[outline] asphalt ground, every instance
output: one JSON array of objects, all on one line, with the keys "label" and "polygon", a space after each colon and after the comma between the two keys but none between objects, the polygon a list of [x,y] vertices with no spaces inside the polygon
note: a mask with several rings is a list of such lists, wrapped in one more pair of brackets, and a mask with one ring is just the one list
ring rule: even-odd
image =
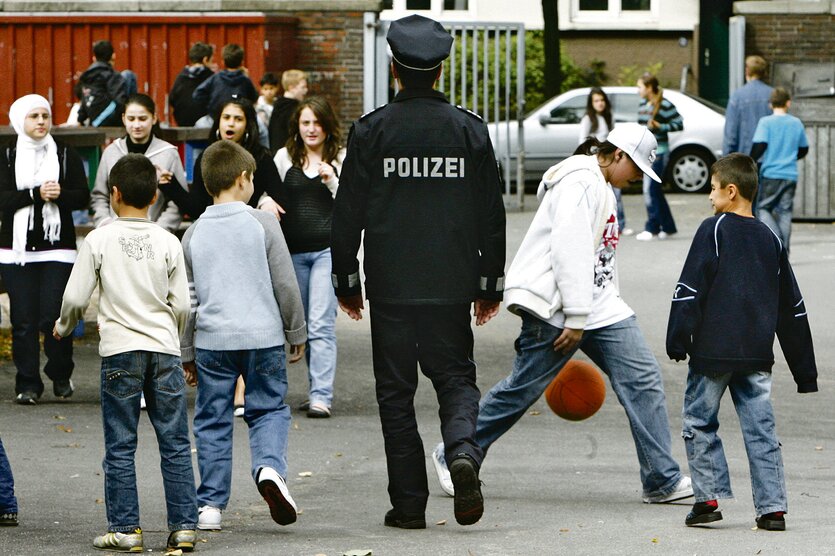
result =
[{"label": "asphalt ground", "polygon": [[[337,326],[339,357],[333,419],[315,421],[295,412],[289,442],[289,488],[300,509],[298,522],[285,528],[275,524],[249,475],[249,456],[245,422],[236,420],[233,494],[219,533],[199,532],[198,553],[338,556],[362,549],[374,555],[616,555],[621,554],[708,555],[835,555],[835,521],[831,501],[835,499],[835,382],[832,376],[835,349],[835,298],[832,287],[835,270],[835,225],[796,222],[793,229],[791,258],[809,311],[819,367],[819,393],[799,395],[777,345],[773,397],[789,495],[788,531],[778,533],[756,530],[747,461],[736,415],[727,395],[719,417],[736,500],[720,502],[725,519],[709,528],[686,528],[683,523],[690,504],[642,505],[635,450],[623,411],[607,384],[607,399],[600,411],[586,422],[567,422],[552,414],[543,400],[492,447],[481,471],[486,510],[481,521],[467,528],[455,524],[452,501],[438,487],[428,454],[440,437],[436,400],[429,381],[422,379],[415,403],[426,452],[430,491],[426,530],[402,530],[383,527],[383,516],[389,508],[383,447],[374,394],[368,317],[355,324],[340,313]],[[68,403],[53,400],[50,388],[36,407],[22,407],[12,404],[14,369],[10,361],[0,365],[0,430],[15,476],[21,523],[18,528],[0,528],[0,554],[93,554],[92,538],[106,530],[101,463],[103,444],[99,404],[99,365],[94,332],[76,344],[75,396]],[[686,473],[686,459],[680,433],[686,365],[665,359],[664,337],[671,295],[695,229],[711,210],[706,195],[669,195],[680,233],[668,240],[643,243],[624,236],[618,248],[621,292],[636,312],[645,335],[661,364],[671,424],[674,454]],[[159,457],[151,425],[143,416],[137,458],[138,482],[146,552],[162,552],[167,535]],[[479,367],[479,385],[484,392],[510,371],[520,320],[503,309],[498,318],[476,330],[476,357]],[[516,250],[534,212],[508,213],[508,262]],[[294,408],[306,397],[306,371],[303,364],[290,366],[288,403]],[[645,215],[640,195],[625,196],[629,226],[640,229]]]}]

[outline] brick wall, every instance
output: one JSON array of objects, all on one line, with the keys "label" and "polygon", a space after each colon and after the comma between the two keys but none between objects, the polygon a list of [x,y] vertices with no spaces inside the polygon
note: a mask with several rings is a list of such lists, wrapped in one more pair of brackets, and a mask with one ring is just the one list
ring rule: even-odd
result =
[{"label": "brick wall", "polygon": [[[363,12],[296,11],[280,14],[291,16],[297,20],[295,40],[295,67],[309,73],[309,94],[323,95],[331,104],[342,124],[342,131],[345,139],[352,122],[362,114],[363,108]],[[267,67],[271,71],[280,72],[289,68],[283,67]]]},{"label": "brick wall", "polygon": [[835,14],[794,14],[776,13],[774,14],[746,14],[746,55],[760,54],[771,63],[782,62],[786,63],[803,62],[822,62],[831,63],[833,59],[832,41],[835,28]]}]

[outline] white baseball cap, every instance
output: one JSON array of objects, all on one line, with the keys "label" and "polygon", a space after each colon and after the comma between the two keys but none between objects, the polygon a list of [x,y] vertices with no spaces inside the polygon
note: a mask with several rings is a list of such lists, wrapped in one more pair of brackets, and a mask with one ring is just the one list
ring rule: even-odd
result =
[{"label": "white baseball cap", "polygon": [[607,137],[607,141],[624,151],[640,169],[654,181],[661,183],[661,178],[652,170],[652,164],[656,158],[657,141],[650,130],[646,127],[636,123],[618,123]]}]

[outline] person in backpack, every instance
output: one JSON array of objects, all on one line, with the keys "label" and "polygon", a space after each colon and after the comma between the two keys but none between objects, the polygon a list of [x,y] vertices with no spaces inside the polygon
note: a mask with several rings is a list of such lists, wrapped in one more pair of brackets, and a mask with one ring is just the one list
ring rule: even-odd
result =
[{"label": "person in backpack", "polygon": [[93,47],[94,63],[79,77],[82,88],[81,104],[78,114],[78,124],[94,127],[111,126],[121,126],[121,120],[128,94],[124,76],[114,69],[113,64],[115,56],[112,44],[106,40],[96,41]]},{"label": "person in backpack", "polygon": [[206,107],[193,101],[192,94],[201,84],[214,74],[212,60],[214,52],[214,47],[206,43],[196,42],[190,48],[188,53],[189,65],[185,67],[176,78],[169,94],[169,103],[173,110],[173,114],[178,126],[188,127],[194,126],[198,119],[206,115]]}]

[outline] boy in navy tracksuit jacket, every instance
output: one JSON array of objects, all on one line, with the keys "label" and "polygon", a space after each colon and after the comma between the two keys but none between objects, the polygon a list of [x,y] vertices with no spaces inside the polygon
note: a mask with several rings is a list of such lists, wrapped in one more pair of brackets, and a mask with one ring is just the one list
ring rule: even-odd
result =
[{"label": "boy in navy tracksuit jacket", "polygon": [[758,528],[784,531],[787,506],[783,466],[770,398],[775,331],[800,393],[817,392],[817,371],[805,305],[788,260],[787,251],[775,234],[752,216],[751,205],[758,181],[757,167],[752,158],[736,152],[717,161],[712,168],[710,199],[716,215],[704,221],[697,231],[673,296],[665,346],[671,359],[680,360],[690,357],[683,413],[683,433],[696,501],[685,521],[687,526],[701,525],[722,519],[716,499],[733,497],[721,439],[717,436],[720,399],[729,388],[740,421],[749,461]]}]

